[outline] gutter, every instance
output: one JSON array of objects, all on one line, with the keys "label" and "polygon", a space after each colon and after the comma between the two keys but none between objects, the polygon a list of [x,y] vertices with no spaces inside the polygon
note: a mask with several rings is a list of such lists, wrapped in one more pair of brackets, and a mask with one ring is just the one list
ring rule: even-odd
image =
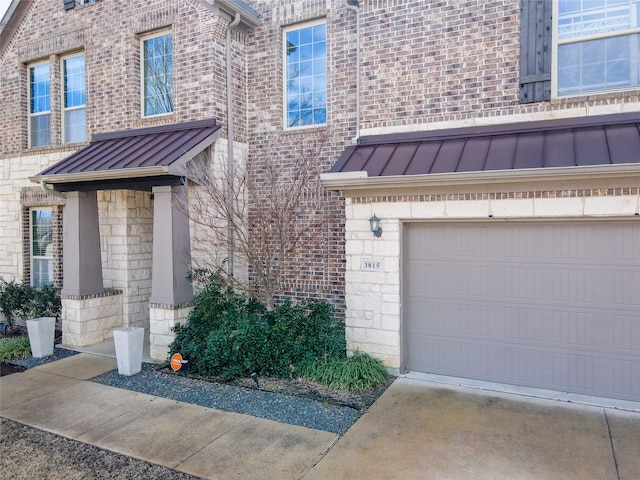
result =
[{"label": "gutter", "polygon": [[36,183],[45,183],[50,184],[83,182],[145,177],[152,176],[162,176],[170,174],[170,166],[149,166],[143,167],[124,168],[112,170],[103,170],[50,175],[40,175],[29,177],[30,181]]},{"label": "gutter", "polygon": [[53,195],[57,197],[66,198],[66,196],[64,193],[58,192],[54,190],[47,186],[46,182],[43,179],[40,183],[41,188],[45,193]]},{"label": "gutter", "polygon": [[517,182],[543,182],[616,178],[632,176],[640,176],[640,162],[631,164],[600,165],[573,167],[550,167],[539,169],[497,170],[478,172],[461,172],[419,175],[395,176],[381,176],[369,177],[366,171],[325,173],[320,175],[321,184],[329,190],[353,191],[435,187],[465,185],[496,185]]},{"label": "gutter", "polygon": [[355,145],[359,144],[361,135],[360,130],[360,117],[361,113],[360,96],[361,83],[360,79],[361,75],[360,42],[360,10],[357,0],[345,0],[345,5],[347,8],[356,12],[356,135],[352,140],[352,144]]},{"label": "gutter", "polygon": [[[228,156],[227,163],[228,183],[227,187],[228,193],[227,202],[232,206],[234,198],[234,121],[233,98],[233,83],[232,60],[231,35],[231,30],[240,24],[241,16],[238,11],[226,31],[226,82],[227,104],[227,122],[228,144]],[[233,230],[230,222],[228,234],[229,235],[228,254],[228,271],[229,275],[233,276],[234,270],[234,250],[233,245],[234,239]]]}]

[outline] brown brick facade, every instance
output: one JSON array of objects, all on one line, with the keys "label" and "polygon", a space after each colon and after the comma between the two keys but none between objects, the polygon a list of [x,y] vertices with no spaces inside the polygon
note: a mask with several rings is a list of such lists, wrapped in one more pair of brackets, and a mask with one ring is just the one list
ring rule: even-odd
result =
[{"label": "brown brick facade", "polygon": [[[199,0],[155,0],[141,3],[101,0],[65,11],[60,0],[36,0],[0,60],[3,114],[0,118],[0,158],[4,163],[0,175],[3,188],[12,189],[15,177],[23,180],[48,165],[39,164],[26,173],[7,159],[64,151],[65,157],[75,146],[61,146],[60,63],[64,54],[85,51],[87,80],[87,138],[97,133],[212,118],[223,124],[223,137],[227,136],[225,36],[229,20],[213,14]],[[507,123],[544,117],[589,115],[590,111],[622,109],[621,105],[640,102],[639,90],[583,96],[528,104],[519,104],[520,0],[447,0],[436,2],[421,0],[360,0],[360,129],[371,134],[394,128],[407,130],[441,128],[448,122]],[[244,0],[261,15],[259,24],[254,30],[232,32],[234,88],[235,140],[247,145],[249,169],[259,178],[264,162],[276,162],[283,170],[295,162],[297,148],[324,139],[324,147],[317,159],[320,171],[326,172],[357,134],[356,91],[356,13],[339,0]],[[327,26],[327,126],[287,131],[283,126],[284,92],[283,28],[324,18]],[[345,201],[340,194],[327,191],[318,204],[330,219],[316,234],[322,241],[289,264],[285,295],[300,299],[329,299],[342,315],[345,308]],[[140,68],[140,40],[145,34],[167,28],[173,35],[175,113],[151,119],[141,119]],[[26,113],[29,64],[44,60],[51,62],[52,147],[28,150]],[[495,195],[542,195],[542,192],[503,192]],[[420,201],[436,198],[427,191]],[[29,263],[26,257],[21,259],[25,269]],[[467,192],[461,199],[472,199]]]},{"label": "brown brick facade", "polygon": [[[1,59],[3,116],[0,120],[0,129],[3,133],[0,149],[1,157],[24,152],[28,146],[26,114],[28,110],[28,66],[34,62],[49,61],[51,78],[51,134],[52,148],[61,145],[61,58],[67,54],[84,51],[86,60],[87,124],[87,139],[97,133],[208,118],[214,118],[224,125],[226,121],[226,83],[224,45],[227,20],[209,13],[199,2],[166,0],[138,3],[103,0],[64,11],[62,0],[36,0]],[[173,33],[174,83],[174,114],[146,119],[141,118],[141,98],[140,39],[144,34],[164,28]],[[236,107],[240,113],[245,107],[244,82],[245,72],[244,35],[235,32],[233,37],[234,71],[236,78]],[[240,139],[246,137],[246,122],[238,122],[235,135]]]},{"label": "brown brick facade", "polygon": [[30,216],[31,209],[35,207],[46,207],[51,208],[52,212],[53,230],[53,237],[52,241],[53,249],[53,279],[55,287],[61,287],[63,282],[63,272],[62,268],[63,256],[63,216],[64,198],[50,194],[37,187],[22,189],[20,193],[21,209],[22,240],[23,262],[23,276],[22,281],[26,283],[31,283],[31,233],[30,229],[31,225]]}]

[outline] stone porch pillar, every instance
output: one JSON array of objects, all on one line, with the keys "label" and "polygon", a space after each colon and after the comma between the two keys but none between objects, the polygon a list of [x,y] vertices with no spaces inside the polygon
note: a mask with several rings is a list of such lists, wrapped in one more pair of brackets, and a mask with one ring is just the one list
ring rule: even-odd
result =
[{"label": "stone porch pillar", "polygon": [[150,300],[150,355],[152,359],[160,361],[166,360],[170,345],[174,338],[173,328],[176,324],[185,322],[191,309],[193,294],[192,286],[187,280],[191,258],[190,249],[190,231],[188,217],[177,207],[178,199],[186,199],[187,191],[186,186],[153,186],[154,202],[152,289]]},{"label": "stone porch pillar", "polygon": [[193,299],[192,285],[188,282],[187,277],[191,260],[190,251],[190,233],[188,217],[177,207],[177,199],[186,198],[187,192],[185,186],[157,186],[153,188],[154,200],[152,286],[150,302],[155,304],[172,305],[180,305]]},{"label": "stone porch pillar", "polygon": [[66,203],[63,219],[63,265],[64,279],[61,293],[62,309],[62,343],[68,346],[84,346],[98,343],[112,336],[112,329],[122,325],[122,297],[119,291],[105,290],[103,282],[100,242],[97,196],[96,191],[88,192],[67,192]]},{"label": "stone porch pillar", "polygon": [[89,192],[67,192],[66,197],[66,205],[63,218],[63,279],[62,295],[79,297],[104,293],[100,245],[97,199],[97,192],[91,191]]}]

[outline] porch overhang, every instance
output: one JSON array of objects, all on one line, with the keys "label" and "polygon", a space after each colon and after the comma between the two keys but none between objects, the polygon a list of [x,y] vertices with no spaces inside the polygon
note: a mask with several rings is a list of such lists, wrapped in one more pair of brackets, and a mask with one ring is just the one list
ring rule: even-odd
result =
[{"label": "porch overhang", "polygon": [[591,179],[623,179],[637,181],[640,176],[640,112],[571,119],[562,119],[514,124],[428,131],[363,137],[358,145],[348,147],[329,172],[321,175],[321,182],[327,189],[344,191],[345,196],[360,195],[367,191],[378,195],[381,191],[408,190],[417,191],[427,188],[477,185],[487,186],[511,183],[522,183],[587,181]]},{"label": "porch overhang", "polygon": [[185,164],[201,153],[220,137],[221,130],[214,120],[199,121],[94,135],[90,144],[29,179],[33,182],[50,185],[54,190],[60,192],[114,189],[140,189],[149,190],[154,186],[166,186],[183,184],[184,168]]}]

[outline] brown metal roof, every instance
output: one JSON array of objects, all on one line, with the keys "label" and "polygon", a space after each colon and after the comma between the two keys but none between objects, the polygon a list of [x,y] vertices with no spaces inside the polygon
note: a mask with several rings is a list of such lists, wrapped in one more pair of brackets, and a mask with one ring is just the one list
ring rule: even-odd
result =
[{"label": "brown metal roof", "polygon": [[562,119],[503,125],[475,127],[362,137],[359,145],[348,147],[333,166],[329,173],[366,171],[369,177],[419,175],[446,173],[545,168],[633,163],[640,163],[640,112],[598,116],[574,119]]},{"label": "brown metal roof", "polygon": [[85,182],[88,178],[92,180],[137,177],[148,175],[172,174],[172,168],[177,164],[182,164],[212,144],[220,135],[220,126],[213,120],[199,121],[94,135],[90,144],[33,177],[34,182],[43,180],[49,183],[58,183]]}]

